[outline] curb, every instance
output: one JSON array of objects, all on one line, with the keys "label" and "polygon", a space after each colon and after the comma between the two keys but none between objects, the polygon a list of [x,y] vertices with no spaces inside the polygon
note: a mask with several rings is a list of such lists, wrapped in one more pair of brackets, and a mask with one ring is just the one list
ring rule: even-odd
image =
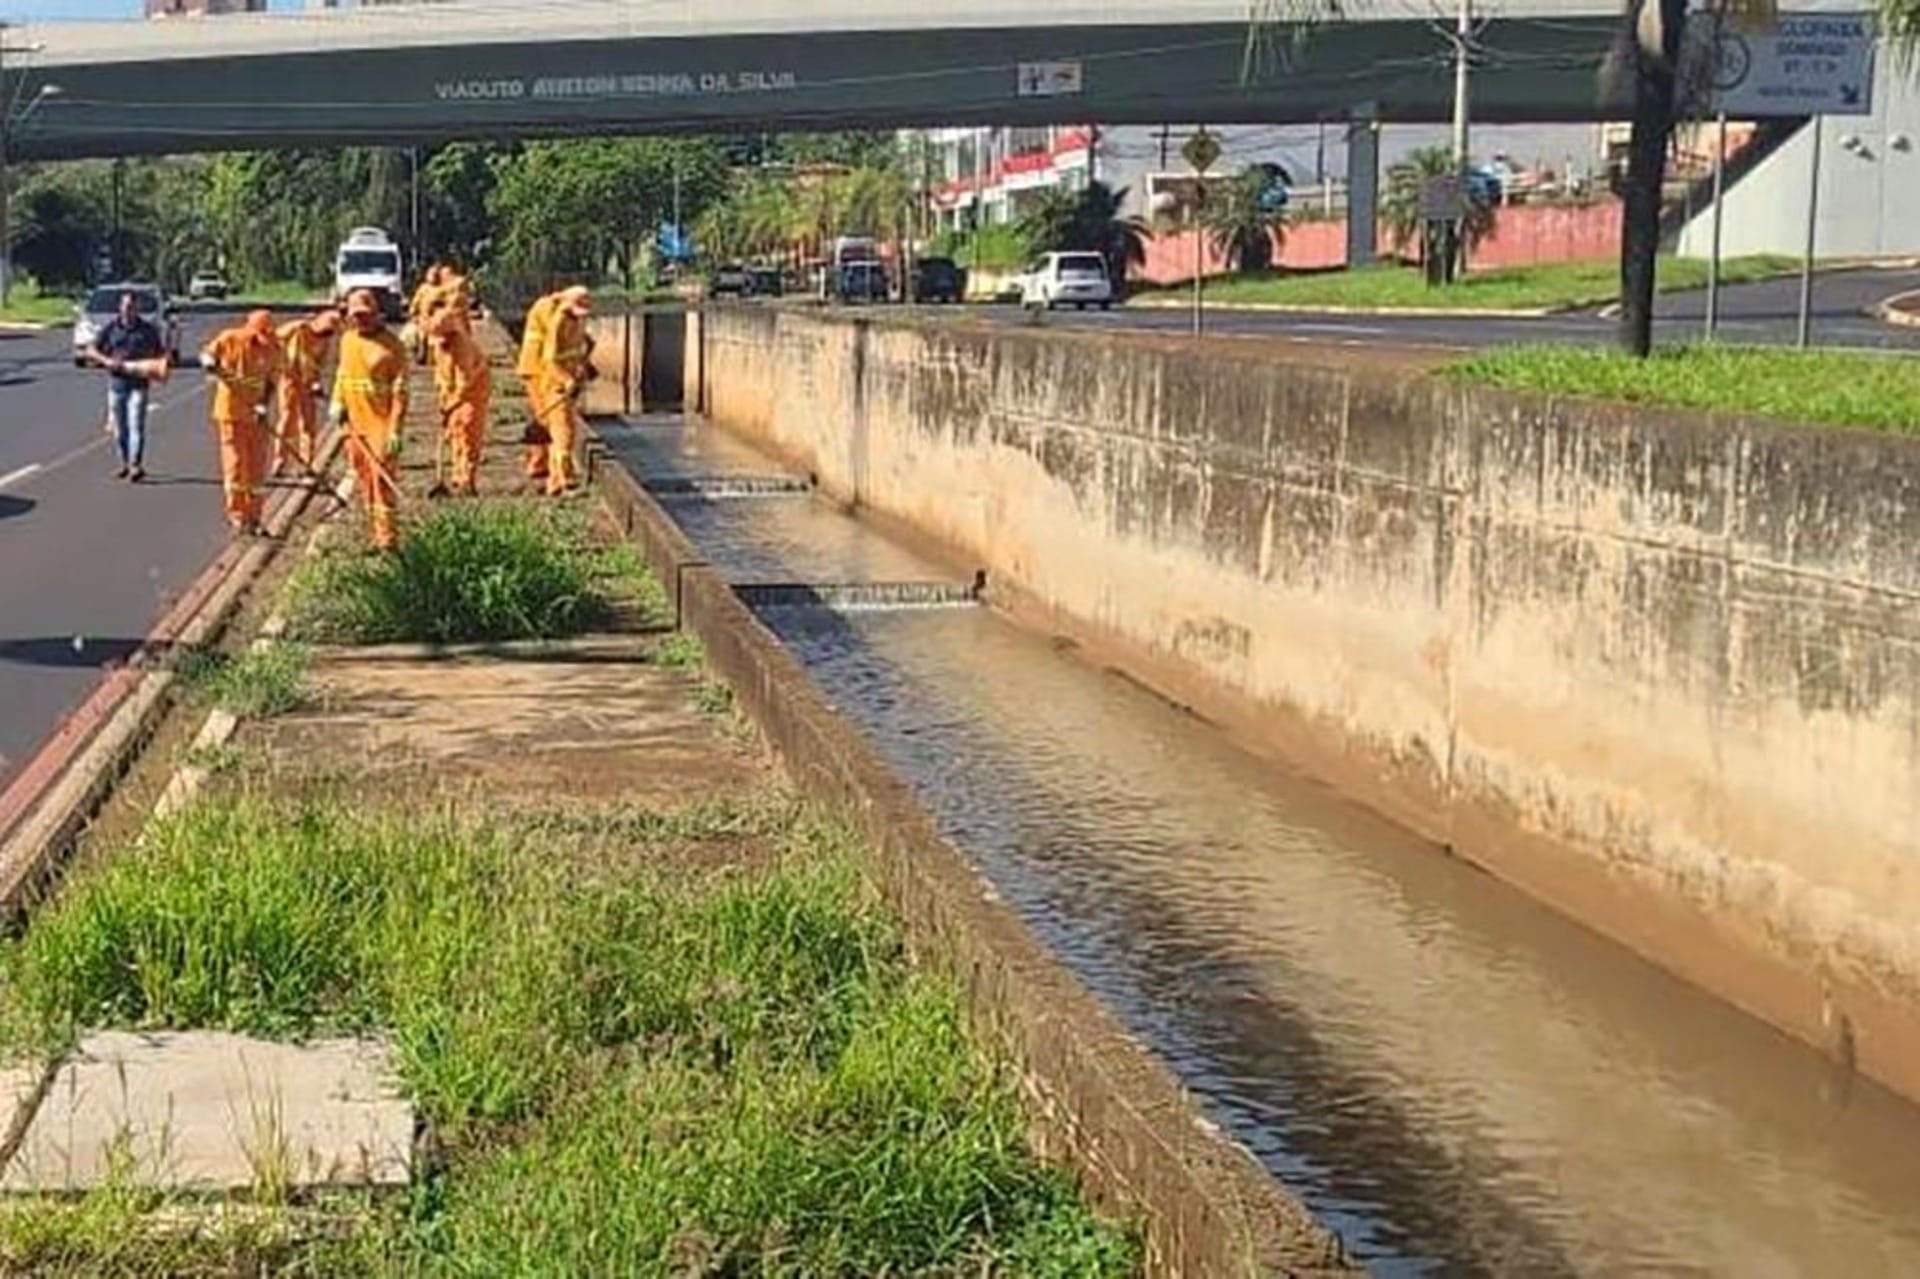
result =
[{"label": "curb", "polygon": [[[1324,315],[1384,318],[1483,319],[1536,319],[1580,312],[1589,308],[1591,303],[1538,308],[1367,307],[1361,306],[1254,303],[1209,303],[1204,307],[1208,313],[1235,313],[1289,315]],[[1135,298],[1116,309],[1165,310],[1191,310],[1191,299]]]},{"label": "curb", "polygon": [[1920,290],[1913,290],[1885,299],[1876,305],[1872,313],[1883,322],[1897,327],[1920,328]]},{"label": "curb", "polygon": [[[316,482],[287,492],[266,516],[267,530],[276,540],[224,548],[154,628],[126,666],[110,673],[81,707],[66,719],[0,798],[0,916],[16,916],[28,906],[36,888],[47,880],[86,822],[101,806],[168,706],[168,693],[176,677],[166,651],[205,643],[228,622],[246,588],[280,550],[282,540],[311,500],[329,489]],[[315,468],[324,475],[339,451],[343,437],[336,430],[322,446]]]},{"label": "curb", "polygon": [[61,326],[51,322],[6,321],[0,321],[0,333],[32,334],[52,331],[56,328]]},{"label": "curb", "polygon": [[949,842],[911,789],[823,696],[797,661],[695,548],[633,473],[614,459],[589,426],[590,483],[671,594],[677,626],[701,640],[711,673],[734,690],[742,712],[756,724],[798,791],[838,816],[866,838],[865,873],[896,913],[913,950],[956,981],[967,1020],[1015,1066],[1028,1105],[1030,1138],[1044,1159],[1074,1169],[1094,1200],[1141,1222],[1146,1275],[1349,1274],[1355,1269],[1338,1237],[1205,1113],[1167,1065],[1140,1042],[1032,932],[962,851]]}]

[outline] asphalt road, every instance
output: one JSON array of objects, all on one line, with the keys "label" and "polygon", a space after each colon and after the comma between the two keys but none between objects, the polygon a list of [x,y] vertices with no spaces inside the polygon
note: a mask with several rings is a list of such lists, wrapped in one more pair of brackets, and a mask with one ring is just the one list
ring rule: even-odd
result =
[{"label": "asphalt road", "polygon": [[[1615,340],[1615,323],[1600,310],[1531,318],[1382,316],[1321,312],[1264,312],[1211,308],[1205,314],[1205,330],[1213,333],[1359,345],[1393,343],[1470,350],[1489,346],[1535,343],[1605,345]],[[1893,327],[1870,317],[1872,305],[1892,294],[1920,288],[1920,270],[1861,269],[1818,274],[1812,310],[1812,341],[1820,345],[1920,352],[1920,329]],[[1723,342],[1760,345],[1792,345],[1797,338],[1798,277],[1731,286],[1722,292],[1718,335]],[[1191,311],[1135,306],[1109,311],[1059,311],[1044,317],[1045,323],[1094,328],[1114,328],[1182,333],[1190,331]],[[1656,311],[1656,344],[1671,345],[1701,340],[1705,310],[1703,290],[1661,296]],[[982,308],[999,318],[1019,318],[1016,306]]]},{"label": "asphalt road", "polygon": [[[72,367],[68,331],[32,334],[0,332],[0,786],[4,785],[72,708],[86,697],[108,664],[124,660],[177,596],[225,544],[217,459],[200,376],[188,370],[159,390],[150,420],[146,483],[136,486],[113,478],[119,459],[104,432],[105,375]],[[216,320],[189,318],[181,346],[191,354],[206,340]]]}]

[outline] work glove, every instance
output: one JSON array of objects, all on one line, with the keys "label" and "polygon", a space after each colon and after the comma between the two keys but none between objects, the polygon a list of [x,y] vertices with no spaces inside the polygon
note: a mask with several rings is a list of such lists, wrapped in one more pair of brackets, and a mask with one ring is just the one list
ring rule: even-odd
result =
[{"label": "work glove", "polygon": [[403,453],[403,442],[400,432],[395,431],[390,434],[386,444],[386,455],[389,460],[397,460]]},{"label": "work glove", "polygon": [[345,427],[349,420],[349,415],[345,406],[336,404],[330,409],[330,419],[333,425],[340,427]]},{"label": "work glove", "polygon": [[203,352],[199,355],[198,360],[199,367],[209,373],[218,373],[218,363],[211,354]]},{"label": "work glove", "polygon": [[316,381],[311,384],[309,388],[309,394],[316,399],[320,398],[324,393],[322,385]]}]

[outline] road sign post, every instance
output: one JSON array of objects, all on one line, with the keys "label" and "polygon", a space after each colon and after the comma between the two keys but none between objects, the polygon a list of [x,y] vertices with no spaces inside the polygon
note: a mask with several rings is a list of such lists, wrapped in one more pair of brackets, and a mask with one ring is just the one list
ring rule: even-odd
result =
[{"label": "road sign post", "polygon": [[1810,340],[1814,254],[1816,249],[1823,122],[1825,116],[1867,115],[1872,112],[1875,21],[1872,14],[1862,13],[1782,13],[1764,29],[1747,31],[1717,23],[1713,40],[1713,104],[1719,123],[1719,154],[1716,158],[1705,336],[1714,337],[1718,316],[1726,119],[1733,118],[1804,117],[1809,120],[1811,157],[1797,327],[1798,346],[1806,347]]},{"label": "road sign post", "polygon": [[1203,126],[1183,145],[1182,154],[1195,173],[1195,196],[1193,204],[1194,264],[1194,281],[1192,335],[1197,338],[1202,335],[1204,327],[1205,228],[1203,214],[1206,201],[1206,173],[1219,159],[1221,147],[1217,139]]},{"label": "road sign post", "polygon": [[1809,345],[1810,339],[1813,269],[1817,235],[1818,202],[1822,148],[1823,118],[1816,115],[1809,121],[1812,132],[1811,173],[1808,190],[1805,241],[1801,275],[1797,323],[1797,347],[1804,349]]}]

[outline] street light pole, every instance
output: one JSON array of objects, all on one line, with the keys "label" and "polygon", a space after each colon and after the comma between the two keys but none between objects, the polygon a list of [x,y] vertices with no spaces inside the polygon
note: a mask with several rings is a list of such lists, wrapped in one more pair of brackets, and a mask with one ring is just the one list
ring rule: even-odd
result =
[{"label": "street light pole", "polygon": [[10,302],[12,270],[12,237],[9,159],[9,141],[12,100],[7,91],[6,62],[8,23],[0,19],[0,309],[6,308]]}]

